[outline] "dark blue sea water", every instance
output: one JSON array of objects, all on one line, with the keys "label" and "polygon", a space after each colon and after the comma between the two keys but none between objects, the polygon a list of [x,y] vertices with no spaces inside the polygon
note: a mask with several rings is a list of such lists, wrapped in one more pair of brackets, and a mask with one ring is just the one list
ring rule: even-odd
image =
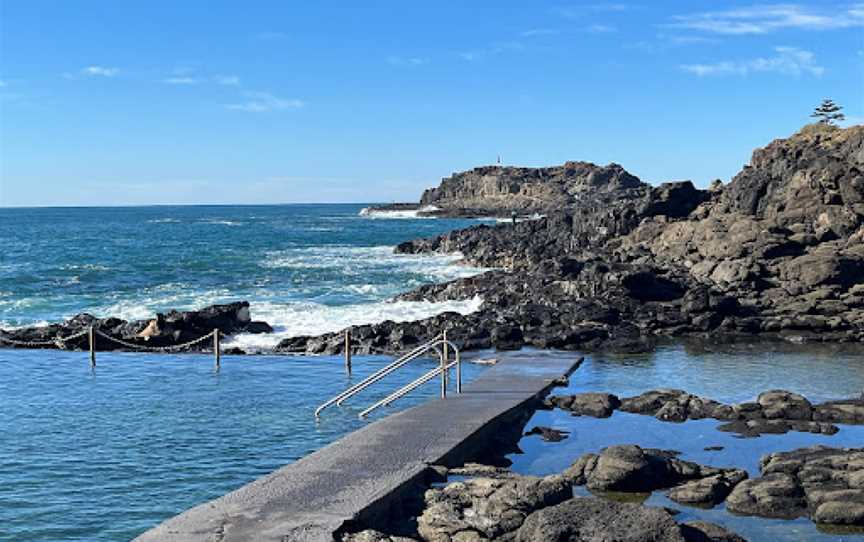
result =
[{"label": "dark blue sea water", "polygon": [[362,205],[287,205],[279,206],[234,206],[0,209],[0,328],[56,321],[83,311],[129,319],[151,318],[155,311],[198,308],[214,303],[245,299],[251,301],[253,317],[268,321],[277,328],[275,336],[239,337],[240,345],[267,348],[285,336],[339,330],[349,324],[425,317],[445,309],[468,311],[476,309],[479,301],[441,305],[408,302],[381,303],[395,294],[423,284],[469,275],[478,271],[454,264],[459,257],[396,256],[392,246],[412,238],[434,235],[478,222],[470,220],[418,219],[376,219],[359,216]]}]

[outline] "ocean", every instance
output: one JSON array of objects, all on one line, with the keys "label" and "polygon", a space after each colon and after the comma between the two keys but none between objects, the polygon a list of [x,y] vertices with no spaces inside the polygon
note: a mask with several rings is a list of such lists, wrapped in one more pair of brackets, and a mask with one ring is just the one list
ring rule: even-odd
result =
[{"label": "ocean", "polygon": [[451,303],[385,302],[394,295],[421,285],[476,274],[479,270],[457,264],[458,256],[395,256],[392,248],[399,242],[477,224],[476,220],[414,219],[408,214],[360,216],[364,205],[284,205],[276,206],[190,206],[162,207],[0,209],[0,242],[4,248],[0,260],[0,327],[37,325],[66,319],[80,312],[131,319],[152,318],[156,311],[199,308],[216,303],[249,300],[254,319],[267,321],[277,330],[273,335],[237,336],[232,345],[264,351],[286,336],[325,333],[353,324],[420,319],[447,310],[465,313],[479,309],[480,299]]}]

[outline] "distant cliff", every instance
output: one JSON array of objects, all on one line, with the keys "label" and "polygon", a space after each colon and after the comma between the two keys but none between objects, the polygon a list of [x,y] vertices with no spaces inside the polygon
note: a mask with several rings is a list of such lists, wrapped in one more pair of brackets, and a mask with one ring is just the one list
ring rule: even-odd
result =
[{"label": "distant cliff", "polygon": [[558,209],[576,204],[584,195],[631,189],[646,188],[646,184],[617,164],[599,166],[586,162],[568,162],[561,166],[538,168],[491,166],[480,167],[445,178],[438,187],[426,190],[421,197],[420,206],[433,206],[445,212],[464,215],[463,210],[470,209],[483,213],[505,216],[512,212],[525,213],[541,213],[551,209]]}]

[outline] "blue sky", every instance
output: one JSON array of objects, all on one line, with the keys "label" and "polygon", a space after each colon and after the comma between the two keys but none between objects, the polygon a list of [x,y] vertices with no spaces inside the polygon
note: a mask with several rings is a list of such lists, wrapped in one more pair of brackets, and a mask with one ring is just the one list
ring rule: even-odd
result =
[{"label": "blue sky", "polygon": [[0,205],[73,205],[409,201],[450,173],[502,159],[510,165],[543,166],[574,160],[619,164],[649,183],[690,178],[703,187],[716,177],[728,181],[749,159],[752,149],[796,131],[823,97],[834,97],[855,124],[864,120],[864,4],[824,2],[771,4],[745,2],[649,1],[628,3],[512,1],[361,2],[95,1],[0,0]]}]

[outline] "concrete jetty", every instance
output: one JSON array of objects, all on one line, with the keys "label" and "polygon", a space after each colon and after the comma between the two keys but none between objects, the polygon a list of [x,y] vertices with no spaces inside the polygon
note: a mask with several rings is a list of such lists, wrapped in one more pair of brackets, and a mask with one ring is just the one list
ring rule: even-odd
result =
[{"label": "concrete jetty", "polygon": [[569,376],[580,363],[576,356],[548,356],[538,352],[536,356],[525,353],[508,356],[465,387],[462,394],[434,400],[376,421],[301,459],[219,498],[195,507],[149,530],[136,539],[141,542],[275,540],[281,541],[332,542],[337,531],[346,525],[371,522],[389,513],[400,497],[428,479],[432,464],[456,466],[467,460],[476,460],[496,434],[525,420],[536,404],[561,378]]}]

